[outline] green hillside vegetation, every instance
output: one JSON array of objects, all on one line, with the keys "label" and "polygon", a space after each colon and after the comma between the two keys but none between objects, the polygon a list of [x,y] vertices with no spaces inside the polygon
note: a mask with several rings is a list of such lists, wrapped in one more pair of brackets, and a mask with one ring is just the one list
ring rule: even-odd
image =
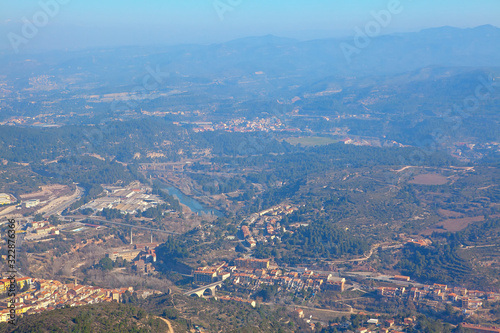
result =
[{"label": "green hillside vegetation", "polygon": [[329,259],[338,258],[346,255],[355,256],[361,256],[370,250],[370,244],[364,239],[354,236],[343,230],[331,224],[325,223],[313,223],[312,225],[299,228],[293,235],[285,234],[282,239],[282,242],[274,245],[270,244],[259,244],[255,251],[256,258],[267,258],[274,256],[278,262],[293,265],[299,264],[305,259],[313,259],[320,258]]},{"label": "green hillside vegetation", "polygon": [[131,333],[168,332],[168,325],[162,320],[147,313],[142,309],[133,306],[114,303],[101,303],[101,304],[47,311],[40,314],[27,316],[20,319],[17,325],[13,325],[5,323],[0,324],[0,332],[5,333],[47,333],[52,332],[91,333],[95,332],[114,333]]},{"label": "green hillside vegetation", "polygon": [[494,267],[480,267],[480,260],[496,260],[498,256],[498,241],[500,218],[486,220],[482,223],[472,224],[465,229],[455,233],[433,233],[434,244],[429,247],[422,247],[414,245],[407,245],[402,251],[402,258],[394,268],[401,270],[403,274],[414,277],[417,281],[429,283],[444,283],[468,286],[481,285],[485,288],[498,285],[498,269]]},{"label": "green hillside vegetation", "polygon": [[395,267],[402,270],[403,274],[412,276],[418,281],[433,283],[459,284],[470,280],[472,272],[469,264],[458,255],[456,247],[448,245],[439,245],[428,248],[426,248],[410,244],[403,251],[404,258]]},{"label": "green hillside vegetation", "polygon": [[213,299],[206,299],[195,297],[191,297],[175,294],[155,297],[150,297],[141,304],[141,307],[154,314],[167,318],[182,329],[188,330],[200,325],[209,332],[232,332],[236,333],[271,332],[309,332],[308,328],[304,321],[293,315],[290,311],[283,307],[272,308],[264,305],[258,305],[254,309],[248,304],[231,301],[229,302],[223,302]]}]

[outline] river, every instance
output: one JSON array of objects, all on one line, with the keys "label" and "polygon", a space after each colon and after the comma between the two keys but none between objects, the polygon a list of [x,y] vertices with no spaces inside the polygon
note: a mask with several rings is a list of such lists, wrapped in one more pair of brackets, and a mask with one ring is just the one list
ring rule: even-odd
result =
[{"label": "river", "polygon": [[177,198],[180,203],[190,208],[190,210],[194,213],[201,215],[202,213],[211,215],[215,215],[220,217],[224,215],[223,213],[213,208],[207,206],[201,203],[193,198],[188,196],[183,193],[178,189],[170,185],[166,184],[162,182],[163,186],[162,189],[167,190],[169,194]]}]

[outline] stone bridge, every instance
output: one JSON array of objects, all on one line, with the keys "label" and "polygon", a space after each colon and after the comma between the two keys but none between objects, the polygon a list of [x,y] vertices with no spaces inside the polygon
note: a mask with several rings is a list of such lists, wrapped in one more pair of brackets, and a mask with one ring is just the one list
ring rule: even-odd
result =
[{"label": "stone bridge", "polygon": [[199,297],[206,296],[215,296],[216,289],[220,289],[220,288],[223,283],[223,281],[219,281],[214,283],[200,287],[201,288],[194,289],[184,293],[184,295],[191,296],[195,296],[195,295]]}]

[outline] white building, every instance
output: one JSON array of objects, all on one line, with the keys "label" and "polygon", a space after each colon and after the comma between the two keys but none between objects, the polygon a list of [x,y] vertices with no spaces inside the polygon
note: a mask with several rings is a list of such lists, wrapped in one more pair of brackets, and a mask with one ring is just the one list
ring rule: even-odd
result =
[{"label": "white building", "polygon": [[30,208],[35,207],[40,204],[40,200],[38,199],[32,199],[25,202],[25,204],[26,208]]}]

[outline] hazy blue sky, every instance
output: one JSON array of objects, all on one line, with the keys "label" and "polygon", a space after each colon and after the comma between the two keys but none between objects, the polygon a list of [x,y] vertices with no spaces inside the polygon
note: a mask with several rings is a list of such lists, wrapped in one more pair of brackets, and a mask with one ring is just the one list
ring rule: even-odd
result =
[{"label": "hazy blue sky", "polygon": [[[370,12],[386,9],[391,0],[285,0],[106,0],[58,0],[68,4],[61,4],[58,13],[33,36],[24,40],[30,42],[21,44],[20,49],[27,50],[42,47],[82,47],[106,45],[120,45],[178,43],[184,42],[211,43],[246,36],[273,34],[280,36],[308,39],[352,35],[356,26],[363,28],[372,19]],[[403,12],[393,16],[389,25],[382,29],[382,33],[411,31],[447,25],[458,27],[472,27],[485,24],[490,24],[500,27],[500,0],[400,0]],[[10,47],[9,32],[22,36],[23,16],[32,22],[37,13],[42,20],[41,4],[57,0],[0,0],[0,48]],[[219,13],[215,7],[219,4]]]}]

